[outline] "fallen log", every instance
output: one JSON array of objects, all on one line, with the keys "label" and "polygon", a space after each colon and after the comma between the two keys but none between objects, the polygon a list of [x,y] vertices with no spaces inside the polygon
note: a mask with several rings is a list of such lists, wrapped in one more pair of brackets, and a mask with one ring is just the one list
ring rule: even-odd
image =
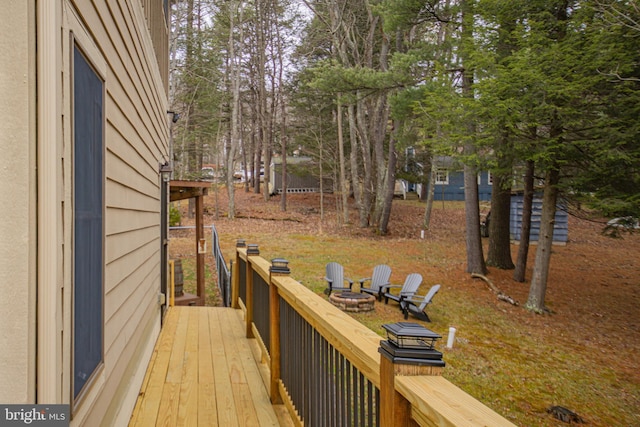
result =
[{"label": "fallen log", "polygon": [[493,292],[496,293],[499,300],[507,302],[517,307],[519,304],[516,300],[509,296],[505,294],[489,279],[484,275],[477,273],[472,273],[471,276],[473,278],[477,278],[482,279]]}]

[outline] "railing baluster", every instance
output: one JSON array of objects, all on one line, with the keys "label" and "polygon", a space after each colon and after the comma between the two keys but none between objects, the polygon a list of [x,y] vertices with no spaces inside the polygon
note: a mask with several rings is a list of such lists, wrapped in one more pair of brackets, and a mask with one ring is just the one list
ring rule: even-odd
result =
[{"label": "railing baluster", "polygon": [[258,272],[253,271],[253,321],[263,341],[268,353],[270,353],[270,337],[269,316],[270,310],[269,285]]},{"label": "railing baluster", "polygon": [[[280,298],[281,372],[281,380],[300,416],[307,426],[378,426],[378,417],[379,391],[368,379],[282,298]],[[254,280],[254,294],[260,293],[257,276]],[[257,299],[254,305],[256,309],[262,305]],[[256,311],[255,320],[261,316]]]}]

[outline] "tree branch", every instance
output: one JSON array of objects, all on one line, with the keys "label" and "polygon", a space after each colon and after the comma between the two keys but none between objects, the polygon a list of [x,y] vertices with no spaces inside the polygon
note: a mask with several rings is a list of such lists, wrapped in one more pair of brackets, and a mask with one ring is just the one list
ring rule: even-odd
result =
[{"label": "tree branch", "polygon": [[478,278],[483,280],[493,292],[497,294],[497,299],[507,302],[517,307],[519,304],[516,300],[509,296],[505,294],[489,279],[484,275],[477,273],[472,273],[471,276],[473,278]]}]

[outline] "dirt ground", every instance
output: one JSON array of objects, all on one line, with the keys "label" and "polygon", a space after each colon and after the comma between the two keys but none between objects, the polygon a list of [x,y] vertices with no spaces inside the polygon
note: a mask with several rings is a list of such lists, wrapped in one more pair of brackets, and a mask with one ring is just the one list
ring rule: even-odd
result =
[{"label": "dirt ground", "polygon": [[[601,235],[603,222],[569,217],[569,240],[566,246],[554,246],[546,296],[547,307],[552,311],[552,315],[532,315],[521,307],[528,297],[528,285],[512,281],[513,271],[490,270],[488,276],[498,288],[521,303],[518,307],[496,302],[495,297],[486,286],[481,286],[465,272],[464,213],[463,204],[454,209],[443,209],[440,202],[435,202],[431,226],[424,238],[445,243],[443,256],[450,258],[453,266],[438,272],[440,276],[446,275],[448,282],[457,282],[476,298],[498,305],[525,326],[543,329],[548,337],[560,337],[581,350],[591,352],[595,363],[602,364],[629,378],[636,384],[640,383],[640,370],[637,358],[640,353],[640,232],[615,239]],[[280,211],[280,196],[273,197],[269,202],[264,202],[262,196],[237,189],[235,198],[236,220],[227,220],[227,206],[226,191],[210,192],[205,204],[205,224],[214,223],[220,233],[239,234],[266,233],[273,232],[275,224],[285,224],[288,233],[337,235],[371,239],[383,243],[419,238],[425,205],[414,201],[395,200],[393,205],[389,236],[379,237],[370,229],[364,229],[352,224],[340,226],[336,217],[336,198],[332,195],[324,195],[324,209],[320,210],[320,194],[288,194],[286,212]],[[530,250],[527,280],[531,278],[535,249],[533,245]],[[352,207],[350,214],[351,223],[357,221],[357,211]],[[518,249],[514,246],[514,259]]]}]

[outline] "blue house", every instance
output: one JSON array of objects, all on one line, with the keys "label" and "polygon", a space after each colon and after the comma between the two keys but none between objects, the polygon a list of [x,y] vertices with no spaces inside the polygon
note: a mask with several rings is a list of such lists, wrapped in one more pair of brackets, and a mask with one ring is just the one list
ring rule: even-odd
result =
[{"label": "blue house", "polygon": [[[434,200],[457,201],[464,201],[464,175],[461,165],[457,164],[452,157],[442,156],[437,159],[437,168],[435,172],[435,183]],[[479,199],[481,201],[490,201],[492,190],[492,179],[490,171],[480,171],[477,176]]]},{"label": "blue house", "polygon": [[[464,201],[464,173],[452,157],[442,156],[437,159],[434,200],[443,201]],[[514,193],[511,198],[510,221],[510,232],[512,241],[520,241],[521,233],[523,193]],[[553,241],[556,244],[565,244],[568,240],[568,215],[563,203],[559,202],[556,210]],[[530,242],[537,242],[539,237],[541,215],[542,209],[542,194],[535,194],[533,202],[530,238]],[[490,171],[480,171],[477,178],[479,198],[480,201],[490,201],[492,192],[492,177]]]}]

